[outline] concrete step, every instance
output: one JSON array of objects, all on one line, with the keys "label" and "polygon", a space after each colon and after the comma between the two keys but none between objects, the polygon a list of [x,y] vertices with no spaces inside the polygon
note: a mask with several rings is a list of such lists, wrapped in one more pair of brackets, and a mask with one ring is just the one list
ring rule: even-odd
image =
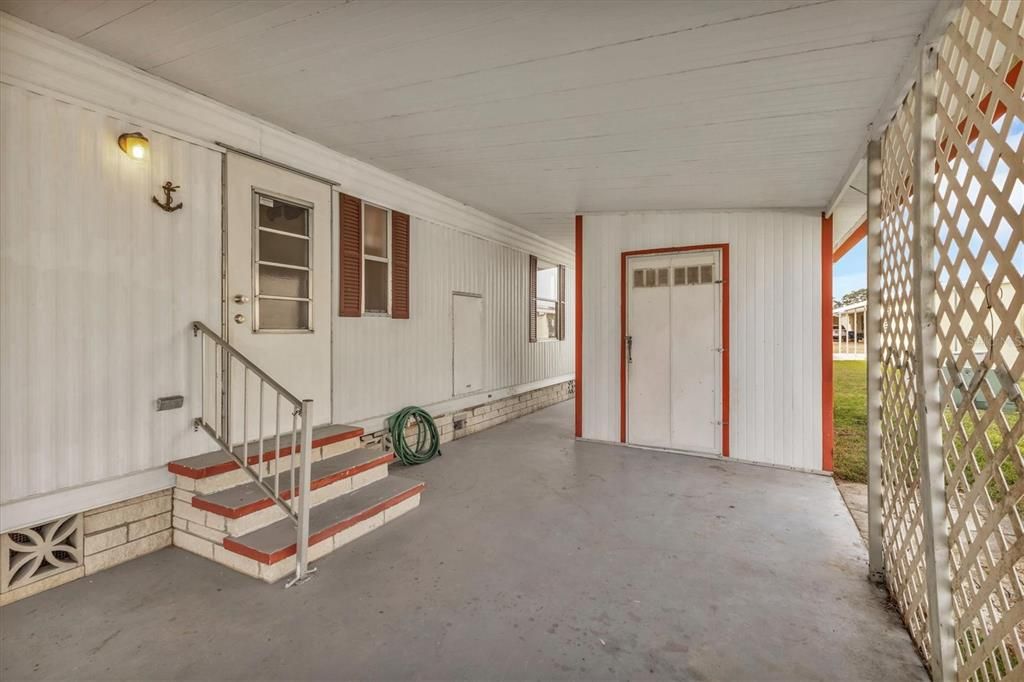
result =
[{"label": "concrete step", "polygon": [[[359,448],[354,450],[311,464],[311,491],[318,490],[378,467],[385,467],[395,459],[394,454],[366,448]],[[273,502],[254,481],[206,495],[195,495],[191,501],[191,506],[232,519],[236,519],[273,506]],[[291,482],[291,469],[280,473],[278,484],[282,499],[290,499],[295,489]],[[274,477],[270,476],[263,480],[266,485],[274,488]],[[350,486],[338,494],[352,490]]]},{"label": "concrete step", "polygon": [[[420,494],[425,487],[423,482],[390,476],[351,493],[318,505],[310,511],[310,560],[321,557],[418,505]],[[293,569],[296,550],[295,524],[289,519],[285,519],[241,536],[223,538],[223,549],[238,556],[234,561],[220,561],[241,571],[272,582],[287,574],[289,564]],[[276,568],[268,571],[260,566]]]},{"label": "concrete step", "polygon": [[[170,462],[167,470],[177,475],[193,479],[201,479],[233,471],[239,468],[237,462],[219,449],[218,450]],[[349,425],[326,425],[314,429],[312,446],[314,450],[350,439],[360,437],[365,432],[362,428]],[[278,456],[275,437],[269,437],[259,441],[250,441],[247,448],[241,444],[234,448],[235,454],[241,459],[248,452],[247,463],[252,465],[273,460]],[[280,456],[284,457],[291,454],[291,436],[282,434]]]}]

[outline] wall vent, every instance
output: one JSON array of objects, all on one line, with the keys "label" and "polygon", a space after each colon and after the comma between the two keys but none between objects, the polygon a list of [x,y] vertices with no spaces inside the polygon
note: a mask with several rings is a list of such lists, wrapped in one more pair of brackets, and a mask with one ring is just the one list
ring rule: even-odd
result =
[{"label": "wall vent", "polygon": [[83,525],[82,514],[76,514],[31,527],[0,534],[0,591],[6,592],[79,567],[83,559]]}]

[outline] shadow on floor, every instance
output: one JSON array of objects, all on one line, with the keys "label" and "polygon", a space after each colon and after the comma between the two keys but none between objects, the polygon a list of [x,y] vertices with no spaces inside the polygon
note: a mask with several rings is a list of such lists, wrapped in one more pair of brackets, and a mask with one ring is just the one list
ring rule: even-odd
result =
[{"label": "shadow on floor", "polygon": [[175,679],[638,678],[796,680],[915,680],[928,678],[897,616],[886,608],[884,594],[867,583],[865,549],[832,481],[822,476],[573,440],[571,401],[447,445],[443,456],[414,471],[428,485],[421,508],[317,562],[319,572],[311,582],[290,590],[263,584],[173,547],[0,609],[0,678]]}]

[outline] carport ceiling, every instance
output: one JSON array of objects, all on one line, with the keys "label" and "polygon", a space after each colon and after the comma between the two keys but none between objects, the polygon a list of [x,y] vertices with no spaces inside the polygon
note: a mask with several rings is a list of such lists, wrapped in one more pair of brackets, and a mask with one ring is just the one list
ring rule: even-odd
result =
[{"label": "carport ceiling", "polygon": [[892,86],[936,0],[564,1],[466,2],[369,0],[349,2],[102,0],[0,0],[2,9],[153,73],[570,246],[573,213],[581,211],[726,207],[824,207],[848,171],[870,121]]}]

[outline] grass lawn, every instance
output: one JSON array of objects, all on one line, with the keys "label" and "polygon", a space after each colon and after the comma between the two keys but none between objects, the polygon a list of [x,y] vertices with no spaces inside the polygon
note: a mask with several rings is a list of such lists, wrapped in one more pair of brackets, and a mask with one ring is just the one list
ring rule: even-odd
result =
[{"label": "grass lawn", "polygon": [[[866,361],[834,361],[834,475],[840,479],[863,483],[867,483],[866,458]],[[1018,468],[1013,452],[1002,449],[1003,433],[999,425],[993,422],[987,429],[988,440],[1000,458],[1000,468],[1007,485],[1011,486],[1018,480],[1022,473]],[[1003,487],[990,480],[989,493],[993,500],[998,501],[1003,497]],[[979,469],[984,469],[986,464],[984,452],[978,447],[974,454]],[[1019,418],[1017,412],[1006,413],[1005,418],[1011,430]],[[964,430],[969,437],[974,431],[969,418],[964,425]],[[957,435],[956,440],[958,450],[964,447],[964,439]],[[969,483],[973,483],[975,473],[969,470],[966,474]],[[1018,449],[1024,448],[1024,439],[1018,442]],[[952,418],[952,414],[947,407],[947,420]]]},{"label": "grass lawn", "polygon": [[862,483],[867,483],[866,440],[866,361],[834,361],[834,473],[837,478]]}]

